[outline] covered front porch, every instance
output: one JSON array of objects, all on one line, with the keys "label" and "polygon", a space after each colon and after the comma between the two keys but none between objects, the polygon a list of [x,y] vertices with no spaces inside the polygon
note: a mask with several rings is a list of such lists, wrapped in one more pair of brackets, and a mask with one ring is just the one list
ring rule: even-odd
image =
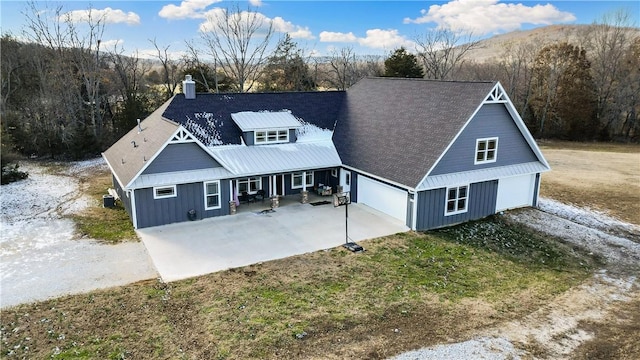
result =
[{"label": "covered front porch", "polygon": [[338,172],[337,168],[298,171],[281,174],[273,174],[233,179],[229,182],[230,192],[229,204],[232,214],[240,212],[256,212],[285,206],[296,203],[316,203],[320,201],[332,201],[332,196],[338,189],[339,185]]}]

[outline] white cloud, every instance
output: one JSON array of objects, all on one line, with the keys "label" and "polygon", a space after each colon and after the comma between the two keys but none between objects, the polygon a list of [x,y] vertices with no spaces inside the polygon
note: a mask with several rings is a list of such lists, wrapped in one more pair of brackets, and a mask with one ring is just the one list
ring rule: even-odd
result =
[{"label": "white cloud", "polygon": [[320,33],[320,42],[332,42],[357,43],[362,46],[374,49],[392,50],[400,47],[404,47],[410,50],[414,48],[414,43],[403,36],[399,34],[398,30],[392,29],[387,30],[379,29],[371,29],[366,31],[366,37],[356,37],[352,32],[346,33],[324,31]]},{"label": "white cloud", "polygon": [[322,31],[319,36],[321,42],[357,42],[357,38],[352,32],[346,33],[324,31]]},{"label": "white cloud", "polygon": [[371,48],[389,50],[395,49],[403,46],[409,50],[413,49],[415,44],[411,41],[407,40],[404,36],[399,35],[398,30],[393,29],[389,30],[375,29],[371,29],[366,31],[366,37],[358,39],[359,44]]},{"label": "white cloud", "polygon": [[295,25],[288,21],[287,21],[280,17],[276,17],[271,20],[274,30],[278,32],[287,33],[294,39],[298,38],[305,39],[313,39],[314,37],[308,27],[303,27]]},{"label": "white cloud", "polygon": [[253,6],[257,7],[261,7],[263,4],[262,5],[262,0],[249,0],[249,3]]},{"label": "white cloud", "polygon": [[223,0],[184,0],[177,6],[173,4],[166,5],[162,7],[158,14],[161,17],[169,19],[179,19],[200,18],[204,18],[204,10],[209,6]]},{"label": "white cloud", "polygon": [[528,6],[518,3],[501,3],[497,0],[453,0],[445,4],[430,6],[428,10],[421,10],[422,16],[415,19],[405,18],[403,23],[436,23],[438,28],[447,29],[457,32],[470,32],[477,36],[492,33],[506,32],[518,29],[525,23],[543,25],[575,21],[576,17],[570,13],[561,11],[551,4]]},{"label": "white cloud", "polygon": [[[255,12],[242,11],[239,16],[243,17],[256,16],[258,22],[262,23],[263,30],[266,30],[271,23],[275,32],[287,33],[294,39],[315,39],[309,28],[296,25],[280,17],[276,17],[272,19],[267,17],[261,13]],[[199,27],[200,32],[205,32],[214,31],[217,27],[217,22],[224,20],[226,10],[222,8],[215,8],[206,12],[203,17],[206,19]],[[235,13],[231,16],[238,16]]]},{"label": "white cloud", "polygon": [[114,39],[112,40],[102,40],[100,44],[100,47],[101,51],[107,51],[112,50],[117,47],[122,47],[122,44],[126,41],[122,39]]},{"label": "white cloud", "polygon": [[119,9],[113,9],[109,7],[101,10],[100,9],[78,10],[70,11],[63,15],[63,20],[69,19],[75,22],[88,22],[89,20],[96,21],[100,20],[106,23],[125,23],[128,25],[140,25],[140,16],[133,12],[126,13]]}]

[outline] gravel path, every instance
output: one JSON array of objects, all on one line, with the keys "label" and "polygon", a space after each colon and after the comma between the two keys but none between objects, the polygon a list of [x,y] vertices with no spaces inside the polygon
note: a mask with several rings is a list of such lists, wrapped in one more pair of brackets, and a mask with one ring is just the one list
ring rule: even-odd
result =
[{"label": "gravel path", "polygon": [[133,242],[114,245],[105,245],[89,239],[76,240],[74,223],[63,215],[81,211],[91,204],[91,199],[79,195],[78,175],[106,166],[99,160],[75,163],[55,175],[46,173],[42,167],[26,164],[20,168],[30,173],[29,179],[1,186],[0,229],[0,308],[103,288],[118,286],[158,276],[142,242]]}]

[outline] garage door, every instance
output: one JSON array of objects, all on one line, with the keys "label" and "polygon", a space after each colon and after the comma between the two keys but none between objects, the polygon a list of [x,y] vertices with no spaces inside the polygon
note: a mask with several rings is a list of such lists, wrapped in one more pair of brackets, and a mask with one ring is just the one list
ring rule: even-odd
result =
[{"label": "garage door", "polygon": [[526,175],[499,179],[498,186],[498,190],[496,202],[496,211],[500,211],[504,210],[532,205],[535,183],[535,173],[530,175]]},{"label": "garage door", "polygon": [[407,192],[379,182],[359,175],[357,183],[358,190],[357,195],[357,202],[364,204],[389,215],[406,223],[407,205]]}]

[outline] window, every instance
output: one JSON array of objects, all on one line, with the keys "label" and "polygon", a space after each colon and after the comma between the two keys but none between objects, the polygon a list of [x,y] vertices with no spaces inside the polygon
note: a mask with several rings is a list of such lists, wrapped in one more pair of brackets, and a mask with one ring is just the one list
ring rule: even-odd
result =
[{"label": "window", "polygon": [[251,193],[255,193],[259,190],[262,189],[262,179],[259,177],[250,177],[252,178],[242,179],[237,181],[238,191],[238,193],[242,194],[244,192]]},{"label": "window", "polygon": [[165,198],[176,197],[177,195],[176,189],[176,185],[171,185],[173,186],[154,187],[153,189],[154,193],[154,199],[161,199]]},{"label": "window", "polygon": [[332,170],[331,168],[331,175],[332,177],[336,177],[338,176],[338,172],[337,168],[333,168]]},{"label": "window", "polygon": [[218,209],[221,207],[220,196],[220,185],[219,181],[213,181],[211,182],[205,182],[204,184],[205,210]]},{"label": "window", "polygon": [[256,131],[254,133],[254,144],[275,143],[281,143],[289,141],[289,132],[286,128],[281,130]]},{"label": "window", "polygon": [[447,195],[445,207],[445,215],[452,215],[467,212],[468,196],[468,185],[463,186],[447,188]]},{"label": "window", "polygon": [[498,137],[494,138],[478,139],[476,142],[476,155],[475,159],[474,164],[478,164],[494,162],[496,161],[497,150],[498,142]]},{"label": "window", "polygon": [[[304,173],[301,172],[297,173],[293,173],[292,176],[292,188],[294,189],[303,187],[302,178],[303,178],[303,174]],[[310,172],[306,172],[306,178],[305,185],[308,186],[313,186],[314,182],[314,173],[315,172],[311,171]]]}]

